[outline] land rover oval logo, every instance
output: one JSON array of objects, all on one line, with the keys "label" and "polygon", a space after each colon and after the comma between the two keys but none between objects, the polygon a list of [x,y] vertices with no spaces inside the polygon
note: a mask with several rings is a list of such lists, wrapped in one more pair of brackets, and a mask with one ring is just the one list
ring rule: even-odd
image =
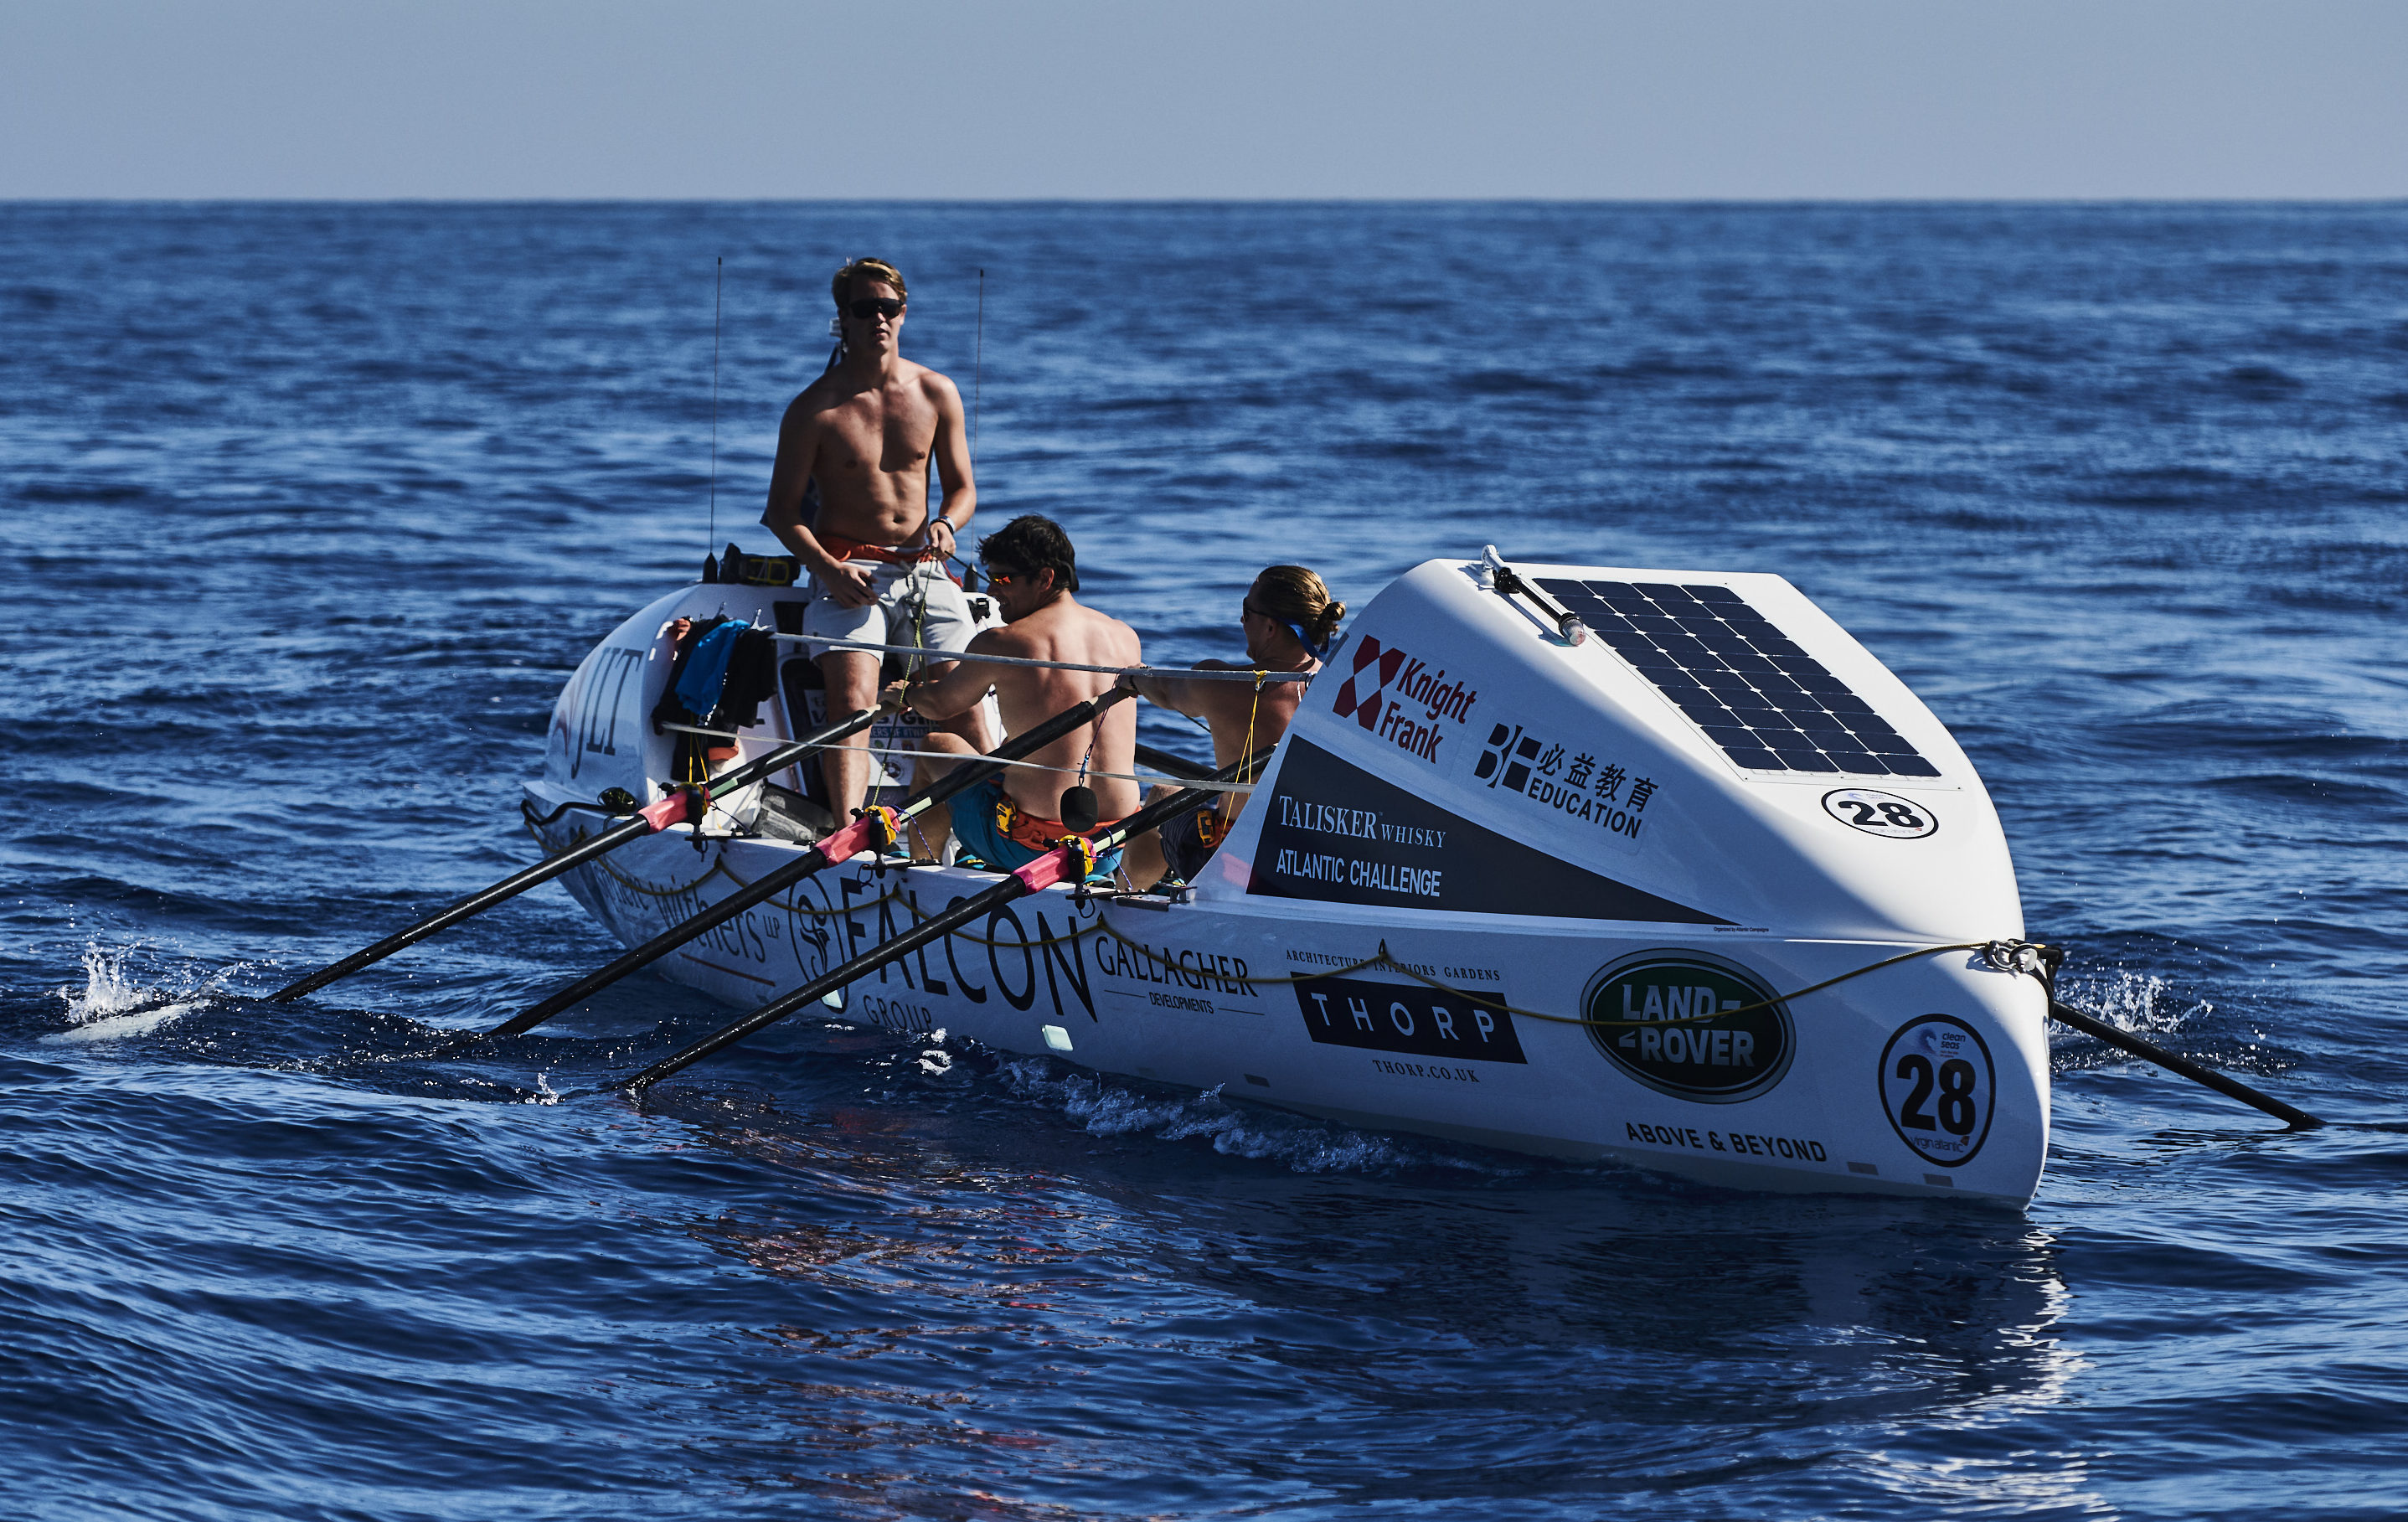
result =
[{"label": "land rover oval logo", "polygon": [[1591,979],[1582,1002],[1590,1035],[1604,1055],[1636,1080],[1662,1092],[1703,1102],[1727,1102],[1754,1098],[1776,1084],[1792,1061],[1795,1029],[1785,1007],[1770,1003],[1774,993],[1736,965],[1699,953],[1647,953],[1610,965]]}]

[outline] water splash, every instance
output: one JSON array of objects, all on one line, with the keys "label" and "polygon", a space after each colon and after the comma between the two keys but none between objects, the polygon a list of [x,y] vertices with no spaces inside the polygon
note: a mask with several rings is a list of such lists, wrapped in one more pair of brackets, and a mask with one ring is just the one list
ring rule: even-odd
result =
[{"label": "water splash", "polygon": [[2138,1034],[2159,1035],[2172,1033],[2213,1013],[2215,1006],[2206,999],[2184,1000],[2162,975],[2121,969],[2066,982],[2059,986],[2058,996],[2075,1007],[2094,1014],[2125,1030]]},{"label": "water splash", "polygon": [[188,1012],[206,1008],[236,968],[201,971],[189,965],[156,967],[154,946],[146,940],[117,948],[88,941],[81,957],[85,982],[81,990],[69,985],[57,990],[69,1028],[40,1038],[45,1043],[93,1042],[136,1038],[150,1034]]}]

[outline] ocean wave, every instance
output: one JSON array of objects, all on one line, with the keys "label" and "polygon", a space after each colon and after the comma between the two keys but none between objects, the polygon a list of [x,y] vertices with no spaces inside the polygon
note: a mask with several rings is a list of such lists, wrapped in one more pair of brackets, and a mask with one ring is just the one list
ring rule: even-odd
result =
[{"label": "ocean wave", "polygon": [[1187,1097],[1149,1092],[1119,1079],[1062,1069],[1048,1058],[1007,1057],[996,1070],[1010,1092],[1057,1111],[1099,1138],[1147,1134],[1166,1142],[1206,1141],[1216,1154],[1279,1164],[1302,1174],[1350,1173],[1383,1177],[1431,1168],[1506,1177],[1526,1174],[1536,1169],[1478,1159],[1425,1142],[1368,1132],[1229,1100],[1218,1086]]}]

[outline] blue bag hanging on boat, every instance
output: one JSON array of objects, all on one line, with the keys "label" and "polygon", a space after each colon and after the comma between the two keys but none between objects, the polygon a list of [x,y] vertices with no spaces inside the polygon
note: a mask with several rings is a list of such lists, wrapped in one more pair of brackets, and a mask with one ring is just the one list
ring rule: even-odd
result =
[{"label": "blue bag hanging on boat", "polygon": [[730,619],[707,632],[688,657],[674,690],[678,702],[702,724],[720,702],[729,663],[735,652],[738,637],[751,628],[748,622]]}]

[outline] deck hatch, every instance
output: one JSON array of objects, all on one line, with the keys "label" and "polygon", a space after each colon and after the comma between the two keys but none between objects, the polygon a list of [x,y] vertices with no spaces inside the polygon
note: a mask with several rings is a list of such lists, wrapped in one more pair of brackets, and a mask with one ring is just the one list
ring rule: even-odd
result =
[{"label": "deck hatch", "polygon": [[1746,770],[1937,777],[1940,771],[1864,701],[1736,592],[1722,586],[1539,578],[1536,584],[1569,609],[1699,727],[1733,762]]}]

